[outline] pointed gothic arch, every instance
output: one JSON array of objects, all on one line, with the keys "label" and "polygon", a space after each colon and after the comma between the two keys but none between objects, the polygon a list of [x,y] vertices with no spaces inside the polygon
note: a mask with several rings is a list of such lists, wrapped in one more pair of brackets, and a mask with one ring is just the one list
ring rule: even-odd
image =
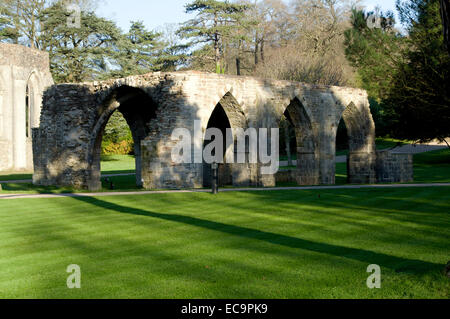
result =
[{"label": "pointed gothic arch", "polygon": [[296,148],[295,152],[297,156],[297,167],[295,171],[296,180],[299,185],[313,185],[319,183],[319,164],[317,144],[317,140],[314,133],[310,115],[304,106],[296,96],[290,103],[285,110],[284,115],[295,130],[295,142]]},{"label": "pointed gothic arch", "polygon": [[[249,164],[240,164],[236,163],[237,151],[236,138],[237,140],[235,129],[240,128],[244,130],[248,129],[248,121],[241,106],[231,92],[227,92],[219,101],[214,108],[210,115],[206,129],[211,128],[218,128],[222,132],[224,149],[224,161],[219,166],[219,183],[221,186],[230,185],[247,185],[251,184],[253,179],[249,171]],[[203,187],[210,187],[211,177],[211,165],[203,163]],[[234,151],[234,163],[227,163],[225,159],[230,151]],[[227,143],[227,129],[231,129],[233,143],[229,145]],[[204,146],[208,145],[210,141],[205,141]],[[248,147],[246,151],[248,152]]]},{"label": "pointed gothic arch", "polygon": [[367,183],[375,183],[376,181],[375,164],[376,153],[375,138],[375,126],[370,112],[370,108],[366,105],[357,105],[351,102],[345,109],[341,116],[345,124],[347,132],[349,152],[347,159],[347,181],[352,184]]},{"label": "pointed gothic arch", "polygon": [[134,143],[136,179],[136,186],[142,187],[142,165],[141,142],[148,134],[150,129],[149,125],[150,121],[156,117],[156,112],[157,106],[150,96],[140,89],[124,85],[114,89],[103,102],[101,113],[97,120],[92,132],[92,143],[89,149],[90,154],[88,154],[90,175],[89,189],[96,190],[101,188],[101,169],[100,165],[101,157],[101,146],[105,128],[109,120],[114,112],[121,112],[131,131]]}]

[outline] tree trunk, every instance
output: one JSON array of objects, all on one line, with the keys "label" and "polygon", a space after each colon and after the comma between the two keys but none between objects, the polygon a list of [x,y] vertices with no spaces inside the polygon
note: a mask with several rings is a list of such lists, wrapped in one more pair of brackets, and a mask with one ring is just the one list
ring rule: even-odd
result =
[{"label": "tree trunk", "polygon": [[259,45],[258,34],[256,34],[255,39],[255,43],[254,58],[255,68],[258,65],[259,61],[258,55],[259,53]]},{"label": "tree trunk", "polygon": [[239,77],[241,74],[240,59],[239,57],[236,57],[236,69],[237,69],[236,73]]},{"label": "tree trunk", "polygon": [[450,0],[440,0],[440,10],[442,19],[444,36],[444,42],[446,46],[449,53],[450,55],[450,42],[449,37],[450,29],[449,31],[450,25],[450,11],[449,13],[450,7]]},{"label": "tree trunk", "polygon": [[[217,31],[214,35],[214,41],[215,59],[216,69],[216,73],[221,73],[220,56],[220,50],[219,41],[220,41],[218,32]],[[218,18],[217,13],[215,13],[214,18],[214,27],[217,28],[218,22]]]},{"label": "tree trunk", "polygon": [[240,57],[241,47],[241,40],[239,40],[238,50],[236,58],[236,73],[239,77],[241,74],[241,61]]},{"label": "tree trunk", "polygon": [[264,41],[265,43],[264,36],[261,40],[260,52],[261,54],[261,60],[263,63],[264,64],[265,57],[264,54]]}]

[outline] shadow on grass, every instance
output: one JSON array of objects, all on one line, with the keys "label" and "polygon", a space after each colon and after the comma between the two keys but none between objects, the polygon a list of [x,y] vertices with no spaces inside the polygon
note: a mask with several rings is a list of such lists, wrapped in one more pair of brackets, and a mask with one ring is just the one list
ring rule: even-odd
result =
[{"label": "shadow on grass", "polygon": [[5,175],[0,175],[0,181],[6,181],[23,180],[31,180],[32,178],[32,174],[3,174]]},{"label": "shadow on grass", "polygon": [[[77,189],[70,187],[46,186],[33,185],[32,183],[8,183],[2,183],[2,190],[0,194],[5,193],[21,193],[44,194],[62,194],[75,193],[92,192],[86,189]],[[131,191],[144,190],[136,185],[136,178],[134,174],[133,175],[119,176],[108,177],[108,183],[106,177],[101,177],[102,189],[97,192],[123,191]],[[127,174],[128,172],[121,171],[110,173],[111,174]],[[111,181],[113,186],[111,189]]]},{"label": "shadow on grass", "polygon": [[14,193],[25,193],[48,194],[65,194],[77,192],[77,190],[73,188],[66,187],[50,186],[38,186],[31,183],[3,183],[2,188],[3,192]]},{"label": "shadow on grass", "polygon": [[299,238],[238,226],[221,223],[183,215],[158,213],[124,206],[101,200],[97,198],[77,197],[77,200],[102,208],[112,210],[120,213],[151,217],[194,226],[244,238],[258,240],[273,244],[292,248],[296,248],[319,253],[352,259],[369,264],[376,264],[393,270],[398,272],[415,273],[423,273],[440,271],[443,266],[439,264],[418,260],[403,258],[356,248],[351,248],[330,244],[316,242]]}]

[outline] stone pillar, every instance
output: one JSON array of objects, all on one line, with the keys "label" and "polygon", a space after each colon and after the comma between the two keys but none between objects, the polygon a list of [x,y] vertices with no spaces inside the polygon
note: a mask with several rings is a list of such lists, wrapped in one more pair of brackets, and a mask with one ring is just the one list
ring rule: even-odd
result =
[{"label": "stone pillar", "polygon": [[[233,186],[240,187],[249,187],[252,183],[252,176],[251,163],[249,163],[249,147],[247,144],[245,147],[245,152],[241,153],[238,152],[237,143],[235,140],[234,147],[234,164],[232,164],[232,182]],[[242,157],[242,154],[245,159],[245,163],[237,163],[238,158]]]},{"label": "stone pillar", "polygon": [[293,174],[295,175],[296,181],[298,185],[316,185],[320,184],[319,173],[319,162],[316,156],[315,152],[303,152],[299,150],[297,153],[297,167]]},{"label": "stone pillar", "polygon": [[137,139],[133,142],[135,143],[134,147],[135,157],[135,167],[136,181],[136,185],[139,187],[143,187],[142,176],[142,159],[141,140]]},{"label": "stone pillar", "polygon": [[385,151],[377,151],[376,158],[376,176],[377,182],[382,183],[402,183],[413,182],[414,178],[413,159],[413,154],[393,153],[389,151],[383,150]]},{"label": "stone pillar", "polygon": [[347,162],[348,182],[352,184],[371,184],[376,183],[376,174],[375,172],[376,156],[375,152],[359,152],[351,151],[347,158]]}]

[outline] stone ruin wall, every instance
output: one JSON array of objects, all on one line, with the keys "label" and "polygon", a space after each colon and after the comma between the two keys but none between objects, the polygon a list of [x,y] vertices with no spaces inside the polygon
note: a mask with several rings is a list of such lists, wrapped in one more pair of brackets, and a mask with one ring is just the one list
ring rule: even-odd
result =
[{"label": "stone ruin wall", "polygon": [[[49,67],[49,57],[47,53],[32,49],[19,45],[0,43],[0,171],[19,171],[24,170],[33,171],[32,146],[32,139],[31,128],[39,127],[40,114],[43,91],[53,83]],[[29,127],[28,133],[26,127],[27,106],[26,98],[27,86],[29,90],[28,115],[29,119],[28,123]]]},{"label": "stone ruin wall", "polygon": [[414,178],[413,159],[413,154],[397,153],[386,151],[377,151],[376,164],[376,171],[377,181],[381,183],[402,183],[413,182]]},{"label": "stone ruin wall", "polygon": [[[220,75],[192,71],[169,73],[153,73],[108,81],[77,84],[63,84],[51,87],[45,92],[40,127],[33,130],[35,170],[34,183],[40,185],[61,185],[95,190],[101,187],[98,149],[102,131],[111,114],[117,109],[128,114],[130,126],[138,142],[140,154],[137,165],[137,183],[148,189],[165,188],[195,188],[203,186],[203,164],[172,164],[171,152],[177,141],[170,140],[174,128],[188,128],[194,136],[194,120],[200,121],[203,135],[213,111],[219,103],[224,110],[232,127],[245,125],[257,128],[277,128],[283,114],[288,110],[297,123],[299,165],[295,172],[296,180],[300,185],[313,184],[335,184],[335,144],[337,129],[342,117],[346,123],[351,143],[350,156],[350,179],[356,183],[375,183],[375,128],[370,111],[366,92],[358,89],[326,86],[319,86],[283,81],[273,81],[248,77]],[[230,166],[232,183],[237,186],[257,185],[262,186],[275,186],[275,175],[260,175],[258,164],[234,164]],[[300,137],[306,133],[307,139]]]}]

